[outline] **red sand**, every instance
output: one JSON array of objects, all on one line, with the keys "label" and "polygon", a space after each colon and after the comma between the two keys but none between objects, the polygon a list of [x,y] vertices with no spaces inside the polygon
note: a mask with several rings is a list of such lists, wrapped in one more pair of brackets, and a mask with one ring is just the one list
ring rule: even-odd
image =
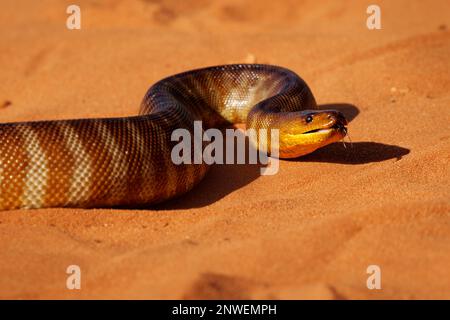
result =
[{"label": "red sand", "polygon": [[[69,31],[65,27],[67,5],[60,1],[2,1],[0,8],[0,116],[2,122],[62,118],[134,115],[147,88],[162,77],[193,68],[235,62],[258,62],[282,65],[299,73],[310,85],[319,104],[333,104],[355,119],[348,125],[354,148],[343,149],[342,144],[331,145],[297,161],[283,161],[276,176],[260,176],[256,165],[215,166],[199,186],[182,198],[166,203],[157,210],[86,210],[64,209],[0,212],[0,298],[328,298],[332,299],[377,298],[450,298],[450,175],[449,166],[450,144],[450,31],[450,3],[446,1],[377,1],[382,11],[382,31],[366,29],[366,2],[294,1],[189,1],[77,1],[82,11],[82,30]],[[82,290],[66,290],[66,267],[72,264],[80,265],[82,272]],[[382,273],[382,290],[368,290],[366,268],[372,264],[380,265]]]}]

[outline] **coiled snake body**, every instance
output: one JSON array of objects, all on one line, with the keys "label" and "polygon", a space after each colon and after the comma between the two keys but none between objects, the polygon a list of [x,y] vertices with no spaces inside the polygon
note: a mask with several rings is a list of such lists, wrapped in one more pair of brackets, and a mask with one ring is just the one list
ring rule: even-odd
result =
[{"label": "coiled snake body", "polygon": [[160,80],[150,88],[143,99],[139,115],[121,118],[84,119],[11,123],[0,124],[0,210],[23,208],[64,207],[106,207],[124,205],[154,204],[186,192],[202,179],[209,167],[205,164],[174,164],[171,160],[171,150],[177,142],[171,141],[171,134],[175,129],[184,128],[192,132],[194,120],[201,120],[204,128],[219,127],[232,123],[246,123],[247,128],[262,129],[278,128],[280,133],[279,151],[280,157],[296,157],[343,138],[346,134],[345,119],[338,111],[317,111],[314,97],[305,82],[290,70],[276,66],[249,64],[211,67],[186,72]]}]

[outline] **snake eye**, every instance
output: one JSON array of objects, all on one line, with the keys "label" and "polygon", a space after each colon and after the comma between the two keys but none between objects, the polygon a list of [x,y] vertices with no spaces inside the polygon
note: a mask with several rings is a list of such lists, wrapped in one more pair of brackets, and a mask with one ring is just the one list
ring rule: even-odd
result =
[{"label": "snake eye", "polygon": [[312,122],[313,118],[311,115],[308,115],[306,118],[306,123],[308,123]]}]

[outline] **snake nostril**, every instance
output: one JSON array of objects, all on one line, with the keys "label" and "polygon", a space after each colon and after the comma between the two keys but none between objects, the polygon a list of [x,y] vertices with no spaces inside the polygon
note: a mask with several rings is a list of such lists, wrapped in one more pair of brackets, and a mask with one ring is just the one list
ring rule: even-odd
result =
[{"label": "snake nostril", "polygon": [[332,115],[334,114],[329,114],[327,117],[328,119],[334,122],[336,122],[337,119],[336,116]]}]

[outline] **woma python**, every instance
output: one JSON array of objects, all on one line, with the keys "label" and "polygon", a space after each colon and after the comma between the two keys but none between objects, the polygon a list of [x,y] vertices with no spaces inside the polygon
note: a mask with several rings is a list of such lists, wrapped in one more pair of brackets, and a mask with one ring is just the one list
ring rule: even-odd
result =
[{"label": "woma python", "polygon": [[192,132],[194,120],[201,120],[205,129],[224,126],[231,123],[245,123],[248,129],[279,129],[279,158],[291,158],[301,156],[333,142],[340,140],[346,135],[346,120],[340,112],[333,110],[318,110],[312,92],[304,81],[292,71],[278,66],[254,64],[239,64],[218,66],[194,70],[168,77],[154,84],[147,92],[142,102],[139,115],[128,117],[26,122],[0,124],[0,210],[25,208],[62,207],[106,207],[122,205],[154,204],[184,193],[194,187],[207,172],[208,164],[174,164],[171,160],[171,150],[177,142],[171,141],[171,134],[175,129],[184,128]]}]

